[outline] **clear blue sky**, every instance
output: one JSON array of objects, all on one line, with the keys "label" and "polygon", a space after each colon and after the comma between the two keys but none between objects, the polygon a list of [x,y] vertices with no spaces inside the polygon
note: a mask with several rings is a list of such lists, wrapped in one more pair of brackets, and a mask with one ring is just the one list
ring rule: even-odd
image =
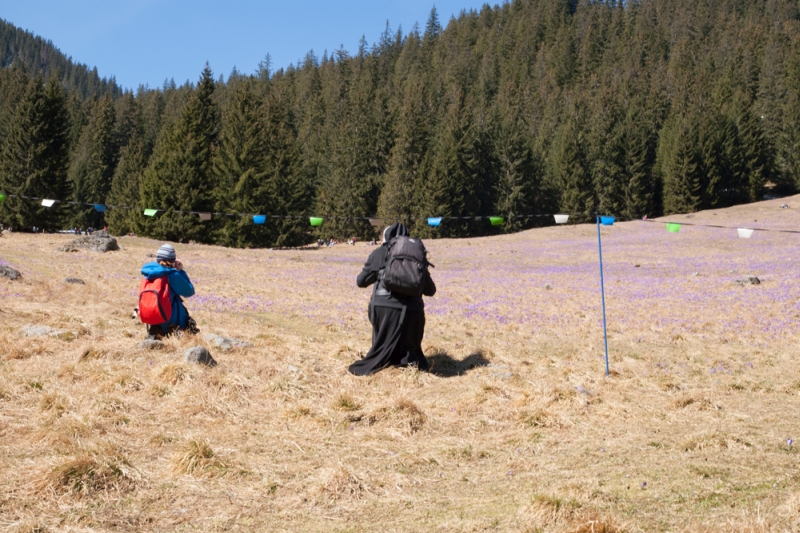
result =
[{"label": "clear blue sky", "polygon": [[329,53],[343,45],[349,52],[354,53],[363,34],[370,44],[378,40],[388,19],[393,32],[401,25],[406,35],[417,21],[423,30],[431,9],[435,4],[443,26],[463,9],[480,9],[486,0],[240,0],[56,0],[0,0],[0,18],[53,42],[55,46],[75,61],[96,67],[102,77],[115,76],[118,83],[126,88],[135,88],[142,84],[160,88],[165,79],[174,78],[179,85],[187,80],[196,81],[207,60],[217,78],[222,73],[226,78],[235,65],[243,73],[252,73],[267,53],[271,54],[274,70],[295,63],[313,49],[319,58],[327,48]]}]

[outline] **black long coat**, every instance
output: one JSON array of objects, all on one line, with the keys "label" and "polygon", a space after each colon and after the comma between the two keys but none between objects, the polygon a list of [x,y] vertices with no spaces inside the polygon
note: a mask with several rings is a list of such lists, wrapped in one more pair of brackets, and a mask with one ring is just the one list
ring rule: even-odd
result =
[{"label": "black long coat", "polygon": [[[385,289],[379,275],[385,264],[388,249],[386,245],[382,245],[371,253],[357,279],[357,286],[365,288],[376,283],[370,303],[369,316],[373,326],[372,347],[364,358],[350,365],[349,372],[358,375],[369,375],[389,366],[399,366],[416,365],[421,370],[428,370],[429,366],[421,347],[425,324],[424,304],[421,296],[412,297],[393,293]],[[428,274],[423,289],[423,296],[433,296],[437,288]]]}]

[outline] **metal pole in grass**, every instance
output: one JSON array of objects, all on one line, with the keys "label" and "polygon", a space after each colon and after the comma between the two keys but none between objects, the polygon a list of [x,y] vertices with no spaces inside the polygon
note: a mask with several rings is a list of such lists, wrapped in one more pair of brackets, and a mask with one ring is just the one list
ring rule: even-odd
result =
[{"label": "metal pole in grass", "polygon": [[[601,235],[600,227],[601,225],[601,217],[596,213],[596,218],[598,241],[599,267],[600,267],[600,280],[601,296],[603,320],[604,345],[605,353],[605,373],[607,377],[609,374],[609,358],[608,351],[607,328],[604,289],[603,264],[602,256]],[[603,221],[603,225],[613,225],[614,217],[602,217],[605,219],[610,219],[610,222]]]}]

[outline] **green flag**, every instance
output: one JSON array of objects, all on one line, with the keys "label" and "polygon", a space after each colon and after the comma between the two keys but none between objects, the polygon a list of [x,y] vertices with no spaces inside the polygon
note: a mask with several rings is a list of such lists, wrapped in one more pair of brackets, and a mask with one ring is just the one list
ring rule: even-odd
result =
[{"label": "green flag", "polygon": [[504,221],[504,217],[489,217],[490,221],[493,226],[498,226],[502,225]]},{"label": "green flag", "polygon": [[147,216],[151,217],[156,215],[158,211],[157,209],[145,209],[144,211],[144,215]]},{"label": "green flag", "polygon": [[676,233],[680,231],[681,225],[682,224],[674,223],[667,223],[666,225],[668,232],[671,232]]},{"label": "green flag", "polygon": [[6,196],[4,194],[0,194],[0,202],[3,202],[5,200]]},{"label": "green flag", "polygon": [[309,219],[311,227],[312,226],[321,226],[323,221],[323,217],[310,217]]}]

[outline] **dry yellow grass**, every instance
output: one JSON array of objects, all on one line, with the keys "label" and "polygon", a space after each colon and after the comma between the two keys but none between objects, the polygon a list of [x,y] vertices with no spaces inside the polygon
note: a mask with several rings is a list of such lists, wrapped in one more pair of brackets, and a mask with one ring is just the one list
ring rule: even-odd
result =
[{"label": "dry yellow grass", "polygon": [[[429,242],[439,294],[429,301],[425,350],[433,365],[432,374],[394,368],[364,379],[347,374],[347,365],[367,352],[371,336],[365,308],[370,292],[355,289],[354,278],[371,248],[342,246],[312,251],[233,250],[201,245],[176,245],[198,292],[187,304],[202,330],[238,338],[253,344],[222,353],[201,336],[168,339],[162,351],[137,350],[145,328],[130,318],[141,265],[160,243],[148,239],[122,238],[122,251],[105,254],[55,252],[69,237],[13,234],[0,237],[0,258],[23,272],[21,281],[0,281],[0,529],[14,532],[155,531],[392,531],[473,532],[800,531],[800,479],[797,450],[785,440],[800,434],[796,414],[800,408],[798,283],[793,280],[800,236],[759,234],[749,241],[731,239],[719,230],[683,230],[676,236],[653,224],[631,222],[604,229],[612,374],[604,378],[594,226],[555,227],[495,238]],[[695,215],[685,221],[798,228],[800,215],[777,207],[796,198]],[[182,351],[197,344],[207,345],[220,366],[209,370],[182,362]],[[23,337],[22,326],[43,324],[65,332],[53,337]],[[762,277],[760,286],[738,286],[734,279],[751,274]],[[66,285],[66,276],[82,277],[87,285]]]}]

